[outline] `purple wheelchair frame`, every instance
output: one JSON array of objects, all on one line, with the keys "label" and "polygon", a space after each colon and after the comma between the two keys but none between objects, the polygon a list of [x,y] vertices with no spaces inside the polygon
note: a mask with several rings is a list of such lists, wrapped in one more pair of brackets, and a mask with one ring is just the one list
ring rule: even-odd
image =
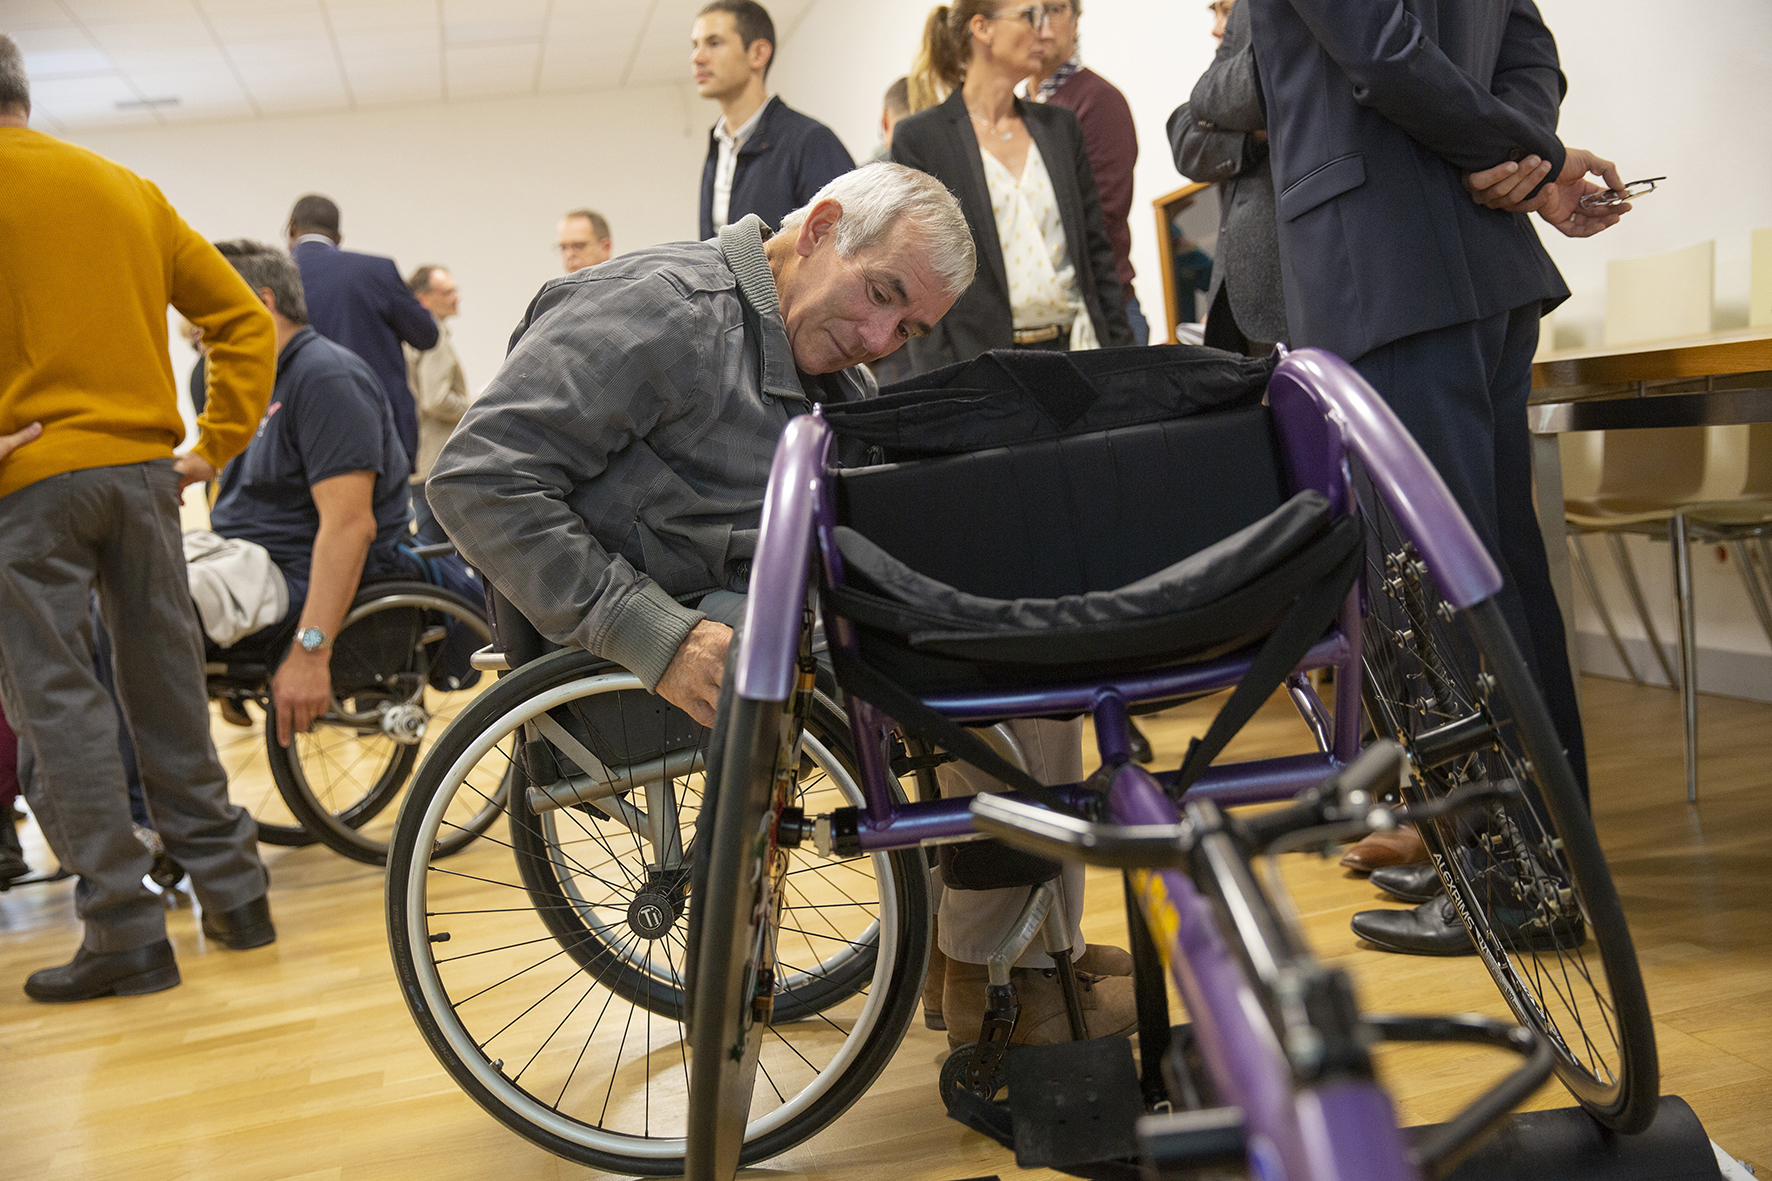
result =
[{"label": "purple wheelchair frame", "polygon": [[[1345,1080],[1299,1089],[1272,1028],[1261,1020],[1244,967],[1225,941],[1211,907],[1180,870],[1152,870],[1136,874],[1139,899],[1189,1013],[1199,1045],[1222,1100],[1243,1110],[1249,1155],[1258,1175],[1298,1181],[1350,1177],[1402,1181],[1417,1178],[1387,1096],[1372,1080]],[[1358,512],[1348,456],[1357,457],[1391,515],[1417,548],[1447,601],[1461,611],[1495,594],[1503,583],[1498,569],[1425,455],[1373,389],[1342,360],[1319,349],[1300,349],[1283,357],[1266,391],[1291,487],[1323,492],[1337,516]],[[734,688],[740,696],[757,701],[787,701],[794,681],[811,556],[816,545],[827,579],[840,583],[831,428],[817,412],[790,422],[772,463]],[[1173,825],[1180,815],[1166,791],[1176,773],[1151,774],[1128,759],[1127,704],[1229,689],[1247,672],[1251,658],[1241,654],[1158,672],[1039,689],[948,694],[924,700],[955,721],[978,723],[1022,716],[1090,712],[1104,761],[1120,764],[1107,790],[1110,818],[1119,825]],[[1290,694],[1317,740],[1321,753],[1214,765],[1186,792],[1185,800],[1207,799],[1229,805],[1288,799],[1353,761],[1360,748],[1362,586],[1355,584],[1331,633],[1312,648],[1289,682]],[[892,850],[975,832],[966,799],[895,804],[881,735],[893,722],[875,706],[852,697],[849,705],[864,798],[857,831],[862,851]],[[1333,720],[1301,673],[1326,666],[1335,668]],[[830,642],[852,647],[858,642],[847,621],[827,615]]]}]

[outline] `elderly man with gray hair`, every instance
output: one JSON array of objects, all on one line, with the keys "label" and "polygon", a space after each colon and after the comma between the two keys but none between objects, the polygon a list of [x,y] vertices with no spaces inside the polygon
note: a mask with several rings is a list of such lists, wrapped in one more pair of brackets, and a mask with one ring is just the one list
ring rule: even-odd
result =
[{"label": "elderly man with gray hair", "polygon": [[863,367],[931,329],[972,281],[977,259],[958,203],[936,179],[883,162],[833,179],[774,234],[754,215],[727,227],[713,241],[655,246],[549,282],[530,305],[503,368],[463,418],[432,470],[428,489],[436,516],[469,561],[549,639],[612,659],[704,725],[712,725],[732,624],[740,618],[772,455],[787,421],[818,403],[871,396],[874,381]]}]

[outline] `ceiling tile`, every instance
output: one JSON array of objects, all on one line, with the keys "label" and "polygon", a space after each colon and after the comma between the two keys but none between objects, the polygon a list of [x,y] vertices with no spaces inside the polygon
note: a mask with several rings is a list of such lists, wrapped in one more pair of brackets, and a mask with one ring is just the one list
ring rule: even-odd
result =
[{"label": "ceiling tile", "polygon": [[289,10],[247,10],[211,15],[210,20],[215,34],[224,44],[277,41],[305,38],[322,38],[330,35],[320,8],[316,5],[310,8]]},{"label": "ceiling tile", "polygon": [[547,25],[541,17],[534,18],[446,21],[444,28],[444,39],[450,45],[492,42],[539,41]]},{"label": "ceiling tile", "polygon": [[34,82],[58,76],[81,74],[110,70],[114,64],[104,52],[96,47],[85,33],[73,26],[15,29],[12,34],[23,52],[27,74]]},{"label": "ceiling tile", "polygon": [[198,7],[212,19],[221,18],[234,18],[260,14],[319,13],[323,8],[321,0],[196,0]]},{"label": "ceiling tile", "polygon": [[438,7],[435,0],[401,0],[397,2],[342,5],[335,1],[327,7],[328,20],[336,33],[429,28],[434,34],[439,24]]},{"label": "ceiling tile", "polygon": [[376,59],[389,56],[427,56],[434,61],[441,55],[435,31],[419,30],[389,30],[376,32],[365,32],[339,35],[337,43],[340,54],[349,62],[361,59]]},{"label": "ceiling tile", "polygon": [[178,105],[157,108],[157,113],[167,122],[252,116],[253,107],[231,71],[222,68],[210,70],[150,71],[130,75],[130,79],[143,95],[151,97],[177,97]]},{"label": "ceiling tile", "polygon": [[241,43],[228,46],[228,55],[241,70],[249,74],[261,70],[299,73],[308,69],[333,70],[336,63],[336,50],[331,40],[323,38],[300,38],[278,43]]},{"label": "ceiling tile", "polygon": [[544,20],[549,8],[547,0],[442,0],[442,13],[445,23],[486,21],[503,19],[524,20]]},{"label": "ceiling tile", "polygon": [[247,87],[256,94],[261,87],[291,88],[309,85],[319,89],[343,87],[336,59],[329,58],[323,61],[266,62],[241,71]]},{"label": "ceiling tile", "polygon": [[222,63],[220,52],[206,24],[194,17],[187,19],[101,24],[90,24],[88,29],[92,37],[121,70],[212,68]]},{"label": "ceiling tile", "polygon": [[74,17],[87,24],[107,24],[196,18],[198,14],[193,0],[61,0]]},{"label": "ceiling tile", "polygon": [[4,23],[7,31],[14,34],[22,30],[66,26],[70,24],[68,15],[55,0],[7,0],[4,10]]},{"label": "ceiling tile", "polygon": [[64,120],[78,119],[83,116],[98,117],[116,113],[115,103],[137,100],[138,94],[121,75],[106,75],[77,79],[52,79],[32,84],[33,107],[40,105]]}]

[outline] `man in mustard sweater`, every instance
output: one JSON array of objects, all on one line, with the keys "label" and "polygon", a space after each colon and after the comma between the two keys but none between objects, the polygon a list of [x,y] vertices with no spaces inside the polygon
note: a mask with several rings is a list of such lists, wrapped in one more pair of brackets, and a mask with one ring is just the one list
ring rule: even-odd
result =
[{"label": "man in mustard sweater", "polygon": [[[0,691],[7,717],[36,758],[26,797],[61,865],[80,875],[75,897],[85,936],[71,963],[34,972],[24,990],[37,1000],[66,1001],[158,991],[180,982],[159,899],[142,884],[151,856],[132,833],[114,709],[93,671],[89,601],[95,588],[113,647],[118,695],[134,736],[147,801],[168,851],[192,876],[207,936],[233,949],[259,946],[275,939],[252,817],[228,801],[226,780],[210,739],[199,625],[186,585],[177,507],[184,486],[208,479],[247,444],[266,407],[275,367],[273,323],[258,299],[217,251],[187,226],[153,185],[103,158],[29,129],[29,88],[18,46],[0,37],[0,370],[0,438],[26,433],[8,454],[0,447]],[[208,354],[208,396],[191,453],[173,458],[184,432],[167,347],[167,304],[202,328]]]}]

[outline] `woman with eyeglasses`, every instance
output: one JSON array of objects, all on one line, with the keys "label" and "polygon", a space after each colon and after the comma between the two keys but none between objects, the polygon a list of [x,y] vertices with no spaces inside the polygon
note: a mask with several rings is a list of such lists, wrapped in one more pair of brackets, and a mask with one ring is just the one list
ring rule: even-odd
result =
[{"label": "woman with eyeglasses", "polygon": [[900,121],[893,132],[892,159],[936,176],[957,196],[973,232],[979,258],[978,278],[930,334],[906,345],[915,372],[921,373],[998,348],[1081,349],[1134,344],[1081,128],[1072,112],[1061,107],[1026,102],[1016,97],[1015,86],[1037,70],[1053,41],[1045,6],[1028,0],[963,0],[931,11],[917,63],[924,68],[923,86],[947,89],[945,101]]},{"label": "woman with eyeglasses", "polygon": [[[1046,8],[1032,0],[964,0],[932,11],[918,65],[926,65],[924,84],[947,88],[947,99],[894,125],[892,159],[936,176],[957,196],[972,232],[980,262],[975,281],[929,334],[906,342],[913,369],[918,374],[998,348],[1067,350],[1134,343],[1080,125],[1071,110],[1017,100],[1015,86],[1037,70],[1053,43]],[[936,938],[924,995],[926,1024],[948,1031],[950,1047],[977,1039],[987,1008],[988,960],[1015,925],[1028,896],[1027,880],[989,857],[963,871],[946,856],[938,881],[966,887],[938,891]],[[1065,866],[1062,888],[1086,1029],[1092,1038],[1127,1033],[1137,1024],[1128,954],[1119,948],[1084,944],[1078,923],[1083,912],[1083,876],[1078,866]],[[1049,955],[1036,944],[1013,970],[1021,1012],[1011,1042],[1043,1044],[1070,1038],[1065,1002]],[[1074,782],[1082,776],[1082,721],[1019,719],[1007,724],[1033,775],[1048,783]],[[959,762],[935,770],[944,797],[1005,790],[1004,783]]]}]

